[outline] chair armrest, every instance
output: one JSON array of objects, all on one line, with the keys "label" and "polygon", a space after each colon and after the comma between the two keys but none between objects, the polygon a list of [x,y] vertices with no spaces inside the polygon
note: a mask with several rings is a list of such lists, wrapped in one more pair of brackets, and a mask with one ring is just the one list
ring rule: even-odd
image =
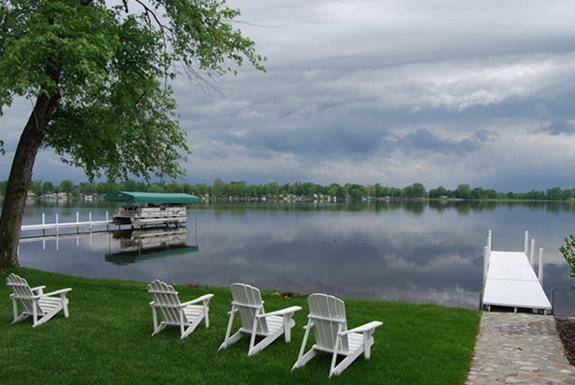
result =
[{"label": "chair armrest", "polygon": [[62,289],[55,291],[47,293],[43,293],[42,295],[37,295],[40,297],[53,296],[63,294],[68,292],[72,290],[71,288],[64,288],[66,289]]},{"label": "chair armrest", "polygon": [[167,308],[182,309],[186,307],[190,303],[171,304],[159,304],[154,301],[153,301],[149,303],[149,306],[153,308]]},{"label": "chair armrest", "polygon": [[189,305],[204,301],[208,301],[215,295],[211,294],[206,294],[193,300],[182,303],[182,305],[186,306]]},{"label": "chair armrest", "polygon": [[43,293],[43,289],[47,286],[43,285],[42,286],[38,286],[33,288],[31,288],[31,291],[35,292],[39,292],[39,294],[42,294]]},{"label": "chair armrest", "polygon": [[383,325],[383,323],[379,321],[373,321],[371,322],[363,325],[346,331],[340,333],[340,335],[344,335],[352,333],[362,333],[364,332],[373,330],[378,327],[382,325]]},{"label": "chair armrest", "polygon": [[268,313],[258,315],[257,317],[260,318],[268,316],[284,315],[288,314],[292,314],[302,309],[300,306],[291,306],[291,307],[283,309]]}]

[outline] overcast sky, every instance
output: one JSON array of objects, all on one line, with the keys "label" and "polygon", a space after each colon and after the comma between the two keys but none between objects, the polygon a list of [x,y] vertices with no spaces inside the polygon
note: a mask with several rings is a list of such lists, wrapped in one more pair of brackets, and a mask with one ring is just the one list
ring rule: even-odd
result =
[{"label": "overcast sky", "polygon": [[[268,58],[265,74],[244,65],[236,76],[228,75],[216,81],[219,89],[208,94],[182,77],[175,85],[181,121],[193,153],[185,167],[189,173],[178,182],[211,183],[218,177],[227,182],[245,180],[248,184],[310,182],[326,185],[333,183],[379,184],[399,188],[421,182],[427,189],[443,186],[453,190],[460,184],[513,192],[575,187],[575,3],[571,0],[538,1],[532,0],[425,0],[345,0],[228,0],[229,7],[241,9],[241,23],[233,24],[256,42],[257,51]],[[7,179],[16,141],[32,106],[30,101],[18,102],[0,118],[0,138],[4,140],[7,154],[0,158],[0,180]],[[44,150],[37,159],[33,178],[57,183],[64,178],[79,182],[86,180],[81,171],[61,164],[53,152]]]}]

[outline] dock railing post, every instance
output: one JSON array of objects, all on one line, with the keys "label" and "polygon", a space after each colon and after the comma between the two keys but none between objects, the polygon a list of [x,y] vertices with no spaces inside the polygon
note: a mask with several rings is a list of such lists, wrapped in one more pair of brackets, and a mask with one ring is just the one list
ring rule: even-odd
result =
[{"label": "dock railing post", "polygon": [[526,255],[528,255],[528,244],[529,244],[528,240],[529,236],[528,235],[528,231],[525,231],[524,249]]},{"label": "dock railing post", "polygon": [[530,259],[530,263],[533,268],[534,265],[534,259],[535,245],[535,241],[533,238],[531,241]]},{"label": "dock railing post", "polygon": [[483,286],[484,288],[487,274],[491,250],[491,245],[492,243],[491,238],[491,234],[492,234],[491,230],[488,230],[487,244],[484,248],[484,258],[483,279]]},{"label": "dock railing post", "polygon": [[539,283],[540,281],[541,286],[543,286],[543,248],[540,248],[539,251],[538,273]]},{"label": "dock railing post", "polygon": [[485,246],[484,249],[484,260],[483,279],[483,284],[485,284],[489,262],[490,252],[490,250],[488,246]]}]

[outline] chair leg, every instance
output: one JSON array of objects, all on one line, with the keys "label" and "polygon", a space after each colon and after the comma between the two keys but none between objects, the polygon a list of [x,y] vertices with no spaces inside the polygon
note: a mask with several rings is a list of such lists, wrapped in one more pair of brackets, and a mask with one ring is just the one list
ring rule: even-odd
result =
[{"label": "chair leg", "polygon": [[166,326],[166,325],[162,323],[158,324],[158,319],[157,312],[156,308],[152,307],[153,315],[153,322],[154,330],[152,334],[152,336],[156,335],[157,334],[163,330]]},{"label": "chair leg", "polygon": [[178,310],[178,317],[180,328],[181,339],[183,339],[185,334],[185,330],[184,319],[185,319],[183,310],[184,309],[180,308]]},{"label": "chair leg", "polygon": [[45,323],[55,316],[62,308],[60,307],[55,307],[57,308],[53,308],[48,312],[43,312],[45,313],[39,315],[38,313],[34,314],[34,320],[33,327],[35,327]]},{"label": "chair leg", "polygon": [[11,324],[13,324],[23,320],[24,319],[25,319],[31,315],[27,314],[24,313],[14,319]]},{"label": "chair leg", "polygon": [[349,365],[363,353],[363,349],[358,349],[358,350],[351,354],[347,356],[336,366],[335,365],[337,355],[335,352],[334,354],[332,362],[332,366],[330,369],[330,373],[329,377],[332,377],[332,375],[338,375],[342,373]]},{"label": "chair leg", "polygon": [[283,325],[285,340],[286,343],[289,343],[291,340],[291,329],[295,324],[295,322],[291,319],[291,315],[289,318],[287,315],[283,315]]},{"label": "chair leg", "polygon": [[33,319],[33,327],[35,327],[38,323],[38,305],[36,301],[34,301],[33,304],[33,315],[32,313]]},{"label": "chair leg", "polygon": [[360,356],[364,354],[367,360],[370,358],[370,349],[374,342],[372,335],[373,334],[373,330],[370,332],[366,332],[362,334],[363,342],[356,350],[349,354],[337,365],[336,364],[337,353],[334,352],[332,363],[330,370],[330,377],[333,375],[339,375],[353,362]]},{"label": "chair leg", "polygon": [[365,332],[363,336],[364,355],[366,359],[370,359],[371,351],[371,347],[374,343],[374,340],[372,336],[373,332],[373,331],[369,332]]},{"label": "chair leg", "polygon": [[315,350],[312,348],[309,352],[304,355],[305,350],[310,331],[312,327],[312,322],[313,321],[309,320],[307,326],[304,327],[305,331],[304,336],[298,357],[297,362],[293,365],[292,370],[303,366],[313,358],[316,354]]},{"label": "chair leg", "polygon": [[292,370],[305,366],[309,361],[317,355],[317,351],[312,347],[306,354],[301,356],[296,362],[292,368]]},{"label": "chair leg", "polygon": [[12,324],[20,321],[30,316],[30,314],[28,314],[23,311],[22,314],[18,315],[18,302],[13,297],[12,301],[13,305],[13,319]]},{"label": "chair leg", "polygon": [[204,303],[204,317],[205,327],[208,328],[209,328],[209,308],[205,302]]},{"label": "chair leg", "polygon": [[277,339],[283,334],[283,328],[279,328],[272,334],[268,335],[258,343],[254,345],[256,333],[252,333],[251,338],[249,351],[248,356],[254,355],[261,351],[272,343]]},{"label": "chair leg", "polygon": [[62,305],[63,309],[64,317],[67,318],[69,317],[68,302],[69,302],[67,298],[65,297],[65,293],[61,294]]},{"label": "chair leg", "polygon": [[57,312],[53,312],[50,314],[48,314],[42,317],[35,322],[34,322],[32,326],[35,327],[45,323],[53,317]]},{"label": "chair leg", "polygon": [[228,347],[240,340],[245,334],[245,333],[240,330],[234,334],[230,337],[225,340],[220,346],[218,350],[220,350]]},{"label": "chair leg", "polygon": [[233,325],[234,316],[236,311],[235,306],[232,306],[232,309],[229,314],[230,315],[225,337],[224,341],[220,346],[218,350],[225,348],[234,343],[241,338],[242,334],[240,331],[239,331],[232,336],[230,337],[231,332]]},{"label": "chair leg", "polygon": [[183,339],[190,335],[197,327],[201,322],[201,318],[203,317],[199,316],[193,322],[188,324],[184,331],[184,325],[185,324],[181,323],[181,339]]},{"label": "chair leg", "polygon": [[[250,337],[250,342],[249,347],[248,356],[250,356],[256,353],[262,349],[253,350],[256,348],[255,343],[257,328],[259,320],[257,316],[260,312],[256,312],[253,322],[253,324]],[[260,344],[264,342],[269,336],[260,342]]]}]

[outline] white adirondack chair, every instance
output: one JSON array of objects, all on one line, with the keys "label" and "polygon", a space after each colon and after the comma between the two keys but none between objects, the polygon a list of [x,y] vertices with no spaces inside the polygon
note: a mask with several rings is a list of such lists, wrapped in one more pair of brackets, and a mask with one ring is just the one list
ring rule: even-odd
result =
[{"label": "white adirondack chair", "polygon": [[[344,303],[341,299],[325,294],[313,294],[308,297],[308,303],[310,311],[304,337],[298,358],[292,369],[302,367],[319,352],[332,353],[332,359],[329,376],[341,374],[353,361],[363,353],[366,359],[370,359],[370,349],[374,342],[372,334],[376,328],[383,324],[379,321],[374,321],[348,331]],[[313,329],[316,342],[304,356],[304,353],[309,335]],[[336,365],[339,355],[346,357],[340,363]]]},{"label": "white adirondack chair", "polygon": [[[181,303],[176,290],[171,286],[159,280],[156,280],[148,284],[148,291],[153,300],[150,304],[153,312],[153,317],[154,331],[152,336],[157,334],[169,325],[180,327],[181,340],[185,338],[200,324],[203,318],[207,329],[209,326],[209,309],[208,304],[214,294],[207,294],[193,300],[187,302]],[[158,311],[162,319],[159,324],[158,321]],[[201,303],[201,305],[194,305],[197,303]]]},{"label": "white adirondack chair", "polygon": [[[46,322],[56,315],[62,309],[65,317],[69,317],[67,293],[73,289],[69,288],[63,289],[48,293],[43,292],[44,286],[40,286],[33,288],[29,286],[26,280],[17,275],[12,273],[6,279],[8,287],[10,286],[13,292],[10,296],[13,306],[13,313],[14,319],[12,323],[20,321],[32,315],[33,323],[33,328]],[[24,310],[18,315],[18,302]]]},{"label": "white adirondack chair", "polygon": [[[289,343],[291,339],[291,328],[296,324],[292,317],[295,312],[302,309],[298,306],[294,306],[269,313],[265,313],[264,306],[259,289],[246,284],[238,283],[231,284],[231,291],[233,299],[232,304],[232,308],[229,314],[229,321],[224,342],[220,346],[219,350],[226,348],[236,342],[247,334],[251,335],[249,347],[248,356],[252,356],[262,350],[284,334],[286,343]],[[239,317],[241,322],[241,327],[235,334],[230,336],[232,330],[235,313],[239,313]],[[264,337],[256,345],[255,341],[257,336]]]}]

